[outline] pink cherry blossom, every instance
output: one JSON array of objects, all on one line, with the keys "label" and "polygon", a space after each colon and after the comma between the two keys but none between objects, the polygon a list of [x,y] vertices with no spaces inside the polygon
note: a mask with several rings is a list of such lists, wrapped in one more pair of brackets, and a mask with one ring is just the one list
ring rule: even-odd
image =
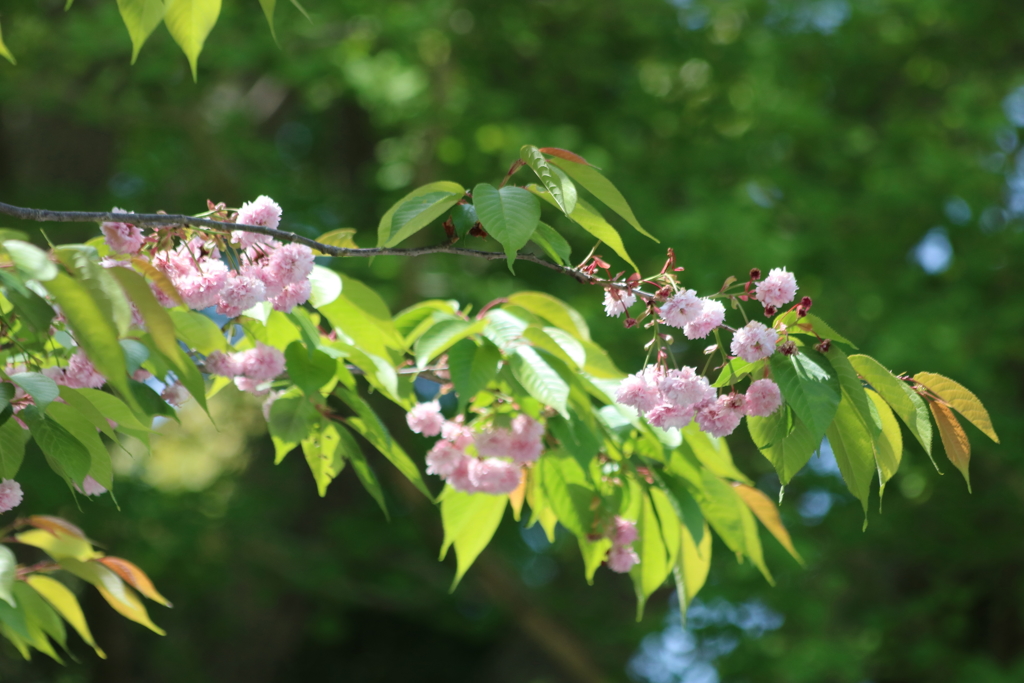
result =
[{"label": "pink cherry blossom", "polygon": [[82,351],[79,350],[69,358],[66,368],[54,367],[44,369],[42,373],[59,385],[75,389],[88,388],[98,389],[105,385],[106,379],[95,368]]},{"label": "pink cherry blossom", "polygon": [[539,458],[543,450],[542,438],[545,430],[542,424],[525,414],[519,414],[512,420],[512,433],[509,456],[518,464],[522,464],[535,461]]},{"label": "pink cherry blossom", "polygon": [[627,546],[615,546],[608,552],[607,565],[613,571],[619,573],[628,573],[634,565],[639,564],[640,559],[635,550]]},{"label": "pink cherry blossom", "polygon": [[227,275],[224,287],[220,293],[220,298],[217,304],[217,312],[230,318],[234,318],[259,303],[265,300],[265,286],[260,279],[230,271]]},{"label": "pink cherry blossom", "polygon": [[[239,225],[260,226],[275,229],[279,226],[282,210],[274,200],[267,196],[261,195],[255,201],[244,203],[237,214],[236,221]],[[243,250],[257,243],[271,241],[271,236],[238,230],[232,232],[232,241],[239,244]]]},{"label": "pink cherry blossom", "polygon": [[243,368],[234,354],[226,354],[216,349],[206,357],[205,364],[205,370],[210,374],[218,375],[228,377],[234,377],[243,373]]},{"label": "pink cherry blossom", "polygon": [[440,411],[440,403],[436,401],[420,403],[413,407],[406,415],[407,424],[412,431],[427,437],[437,436],[441,433],[445,420]]},{"label": "pink cherry blossom", "polygon": [[722,395],[715,401],[707,403],[696,412],[696,420],[701,430],[715,437],[722,437],[731,434],[738,426],[744,415],[742,401],[737,401],[738,396]]},{"label": "pink cherry blossom", "polygon": [[469,493],[477,493],[477,488],[470,478],[470,466],[478,459],[463,454],[454,462],[454,467],[444,480],[457,491]]},{"label": "pink cherry blossom", "polygon": [[[269,250],[266,254],[258,248],[251,248],[245,252],[250,262],[242,266],[242,274],[258,279],[264,284],[266,296],[268,300],[274,299],[283,293],[285,285],[276,278],[275,274],[268,270],[269,260]],[[273,242],[272,246],[280,246],[279,243]]]},{"label": "pink cherry blossom", "polygon": [[[137,227],[131,224],[122,222],[103,222],[100,227],[106,243],[113,252],[120,254],[134,254],[140,250],[144,242],[143,232]],[[128,213],[121,209],[113,208],[112,213]]]},{"label": "pink cherry blossom", "polygon": [[686,406],[680,406],[672,404],[662,404],[645,413],[650,425],[663,429],[678,428],[682,428],[689,424],[692,420],[696,409],[694,405]]},{"label": "pink cherry blossom", "polygon": [[98,482],[92,477],[92,476],[87,475],[80,488],[77,484],[74,485],[75,489],[87,496],[98,496],[107,492],[107,489]]},{"label": "pink cherry blossom", "polygon": [[644,413],[649,411],[661,403],[661,398],[657,384],[651,379],[657,375],[646,369],[624,378],[616,391],[615,400],[620,404],[632,407]]},{"label": "pink cherry blossom", "polygon": [[444,440],[438,440],[426,455],[427,469],[427,474],[437,475],[444,479],[451,477],[459,468],[464,459],[469,460],[464,451],[452,443]]},{"label": "pink cherry blossom", "polygon": [[512,434],[508,429],[492,427],[482,432],[478,433],[474,435],[474,443],[479,454],[483,457],[510,457],[513,449],[512,444]]},{"label": "pink cherry blossom", "polygon": [[474,434],[472,430],[460,422],[456,421],[446,421],[442,427],[441,433],[442,438],[450,442],[457,448],[463,450],[473,444],[474,440]]},{"label": "pink cherry blossom", "polygon": [[160,395],[162,399],[173,406],[178,407],[182,405],[190,398],[190,394],[181,383],[177,381],[166,386]]},{"label": "pink cherry blossom", "polygon": [[491,494],[502,494],[511,492],[519,485],[521,477],[521,469],[518,465],[496,458],[488,458],[481,460],[472,458],[468,465],[468,472],[469,480],[476,491]]},{"label": "pink cherry blossom", "polygon": [[714,398],[715,393],[706,377],[696,374],[696,368],[689,366],[685,366],[677,370],[668,370],[659,381],[657,386],[665,403],[672,404],[679,407],[686,408],[702,402],[710,398]]},{"label": "pink cherry blossom", "polygon": [[626,312],[628,308],[636,302],[636,295],[632,293],[617,289],[606,289],[604,297],[604,305],[607,317],[617,317]]},{"label": "pink cherry blossom", "polygon": [[780,307],[792,301],[798,289],[797,283],[794,275],[783,268],[773,268],[765,279],[756,285],[755,298],[766,307],[771,306]]},{"label": "pink cherry blossom", "polygon": [[286,313],[290,313],[294,307],[306,302],[309,298],[311,293],[311,283],[309,279],[296,283],[291,283],[284,288],[281,294],[272,299],[272,303],[275,310]]},{"label": "pink cherry blossom", "polygon": [[0,513],[9,511],[21,504],[23,497],[23,492],[21,486],[17,481],[9,479],[3,479],[0,483]]},{"label": "pink cherry blossom", "polygon": [[772,414],[781,407],[782,403],[781,393],[776,383],[769,379],[761,379],[752,382],[746,393],[745,411],[747,415],[765,417]]},{"label": "pink cherry blossom", "polygon": [[172,251],[158,253],[153,259],[153,265],[166,274],[188,307],[198,311],[217,304],[228,277],[228,268],[219,259],[219,252],[213,245],[196,238]]},{"label": "pink cherry blossom", "polygon": [[284,372],[285,368],[285,359],[283,353],[276,348],[257,342],[255,348],[247,350],[236,355],[236,359],[240,364],[243,376],[258,383],[270,381]]},{"label": "pink cherry blossom", "polygon": [[303,245],[291,243],[282,246],[274,250],[270,255],[265,268],[267,276],[278,282],[284,287],[290,284],[300,282],[308,278],[314,268],[314,257],[310,248]]},{"label": "pink cherry blossom", "polygon": [[736,331],[731,342],[731,353],[750,363],[770,357],[775,351],[778,335],[775,330],[757,321],[753,321]]},{"label": "pink cherry blossom", "polygon": [[689,339],[696,339],[705,338],[711,331],[719,326],[724,322],[725,310],[723,303],[712,299],[704,298],[701,301],[702,306],[699,314],[690,322],[684,326],[684,334]]},{"label": "pink cherry blossom", "polygon": [[613,523],[613,527],[609,536],[614,545],[626,546],[631,544],[638,539],[638,533],[635,523],[618,516],[615,516]]},{"label": "pink cherry blossom", "polygon": [[663,322],[667,325],[678,328],[682,328],[689,323],[694,321],[701,312],[703,308],[702,300],[697,297],[695,290],[681,290],[660,307]]},{"label": "pink cherry blossom", "polygon": [[268,394],[270,385],[269,381],[262,382],[243,376],[235,376],[234,383],[239,390],[250,393],[255,396],[263,396]]}]

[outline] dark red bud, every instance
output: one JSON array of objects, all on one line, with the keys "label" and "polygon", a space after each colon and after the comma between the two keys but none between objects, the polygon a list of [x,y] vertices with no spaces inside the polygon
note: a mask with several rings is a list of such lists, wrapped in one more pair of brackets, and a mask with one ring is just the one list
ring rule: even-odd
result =
[{"label": "dark red bud", "polygon": [[797,346],[792,340],[788,340],[779,346],[779,351],[785,355],[794,355],[797,351]]},{"label": "dark red bud", "polygon": [[637,325],[637,320],[633,318],[625,318],[624,325],[626,329],[632,328]]},{"label": "dark red bud", "polygon": [[805,317],[807,314],[807,307],[803,306],[804,305],[800,305],[796,307],[796,312],[799,318]]},{"label": "dark red bud", "polygon": [[825,339],[814,347],[814,349],[822,353],[826,353],[830,350],[831,344],[831,339]]},{"label": "dark red bud", "polygon": [[761,275],[761,272],[759,268],[752,268],[750,271],[750,280],[752,281],[760,279]]},{"label": "dark red bud", "polygon": [[801,306],[808,310],[812,307],[813,302],[810,296],[805,296],[801,299],[800,304]]},{"label": "dark red bud", "polygon": [[658,290],[655,296],[657,299],[666,300],[672,297],[674,293],[673,287],[666,285]]},{"label": "dark red bud", "polygon": [[469,235],[474,236],[487,238],[488,234],[482,227],[478,221],[469,231]]},{"label": "dark red bud", "polygon": [[764,310],[766,317],[770,317],[774,316],[777,312],[777,308],[772,305],[767,305]]}]

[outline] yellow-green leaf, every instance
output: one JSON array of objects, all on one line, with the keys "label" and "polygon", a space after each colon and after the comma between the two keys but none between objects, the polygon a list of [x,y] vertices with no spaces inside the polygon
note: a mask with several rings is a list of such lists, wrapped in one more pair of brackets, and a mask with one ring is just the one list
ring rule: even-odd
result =
[{"label": "yellow-green leaf", "polygon": [[751,486],[738,483],[732,484],[742,500],[768,530],[799,563],[803,565],[803,560],[795,548],[789,533],[782,521],[777,506],[761,491]]},{"label": "yellow-green leaf", "polygon": [[659,240],[642,228],[628,203],[619,190],[604,176],[595,168],[589,165],[573,161],[563,157],[556,157],[549,161],[563,171],[625,220],[640,233],[657,242]]},{"label": "yellow-green leaf", "polygon": [[993,427],[989,414],[975,394],[953,380],[938,374],[926,372],[922,372],[914,375],[914,380],[923,385],[957,411],[995,442],[999,444],[999,439]]},{"label": "yellow-green leaf", "polygon": [[221,0],[167,0],[164,21],[172,36],[188,58],[194,81],[197,81],[197,62],[206,40],[217,21],[221,8]]},{"label": "yellow-green leaf", "polygon": [[33,529],[15,534],[15,539],[20,543],[42,549],[55,560],[59,562],[69,559],[84,561],[103,556],[102,554],[94,550],[92,544],[87,540],[55,529],[51,531],[40,529]]},{"label": "yellow-green leaf", "polygon": [[2,56],[12,63],[12,64],[16,64],[16,60],[15,58],[6,45],[3,40],[2,31],[0,31],[0,56]]},{"label": "yellow-green leaf", "polygon": [[276,4],[276,0],[259,0],[267,20],[274,41],[277,42],[277,40],[274,23],[274,15]]},{"label": "yellow-green leaf", "polygon": [[[324,244],[341,248],[345,248],[354,249],[359,248],[353,239],[357,231],[355,228],[342,228],[326,232],[318,236],[316,240]],[[271,3],[275,0],[269,0]]]},{"label": "yellow-green leaf", "polygon": [[948,458],[964,477],[970,493],[969,465],[971,452],[970,444],[966,434],[951,410],[945,404],[935,401],[930,401],[929,406],[939,429],[939,434]]},{"label": "yellow-green leaf", "polygon": [[679,562],[675,568],[676,581],[681,610],[685,620],[686,609],[705,583],[710,570],[712,547],[712,539],[710,529],[707,522],[703,522],[703,531],[700,542],[696,542],[687,525],[681,525],[681,546]]},{"label": "yellow-green leaf", "polygon": [[77,598],[64,584],[50,577],[38,574],[31,574],[26,577],[26,582],[50,604],[64,620],[68,622],[82,638],[84,642],[92,647],[100,658],[106,659],[105,653],[95,642]]},{"label": "yellow-green leaf", "polygon": [[445,535],[441,553],[442,560],[448,548],[454,545],[457,563],[457,572],[450,590],[454,590],[465,573],[490,541],[502,518],[508,499],[507,495],[491,495],[483,493],[471,494],[447,489],[441,496],[441,514]]},{"label": "yellow-green leaf", "polygon": [[134,64],[141,49],[148,38],[164,18],[165,7],[162,0],[117,0],[118,7],[122,18],[129,33],[133,47],[131,63]]},{"label": "yellow-green leaf", "polygon": [[113,571],[146,597],[167,607],[172,607],[171,603],[157,591],[152,581],[144,571],[132,562],[122,558],[111,556],[107,556],[97,559],[100,563]]},{"label": "yellow-green leaf", "polygon": [[875,391],[867,390],[867,394],[870,399],[877,414],[881,433],[876,442],[876,462],[878,469],[880,483],[882,487],[894,476],[899,467],[901,461],[903,446],[901,430],[892,409],[884,399]]},{"label": "yellow-green leaf", "polygon": [[104,599],[121,615],[146,627],[160,635],[165,635],[164,631],[152,622],[144,605],[135,592],[115,573],[106,567],[96,562],[82,562],[71,559],[66,559],[59,562],[63,568],[96,587]]},{"label": "yellow-green leaf", "polygon": [[[578,199],[576,206],[569,218],[575,222],[596,238],[606,244],[638,273],[639,269],[626,251],[620,235],[591,205],[582,199]],[[553,205],[558,206],[549,192],[535,185],[528,185],[527,189]]]}]

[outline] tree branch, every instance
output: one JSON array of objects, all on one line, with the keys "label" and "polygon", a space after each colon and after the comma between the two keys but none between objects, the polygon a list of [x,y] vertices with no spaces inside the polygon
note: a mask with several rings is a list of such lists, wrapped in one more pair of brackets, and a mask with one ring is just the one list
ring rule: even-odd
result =
[{"label": "tree branch", "polygon": [[[338,257],[404,256],[411,257],[433,254],[450,254],[494,260],[506,260],[505,253],[455,247],[450,243],[418,248],[347,248],[330,245],[287,231],[258,226],[244,225],[179,214],[148,214],[103,212],[59,211],[18,207],[0,202],[0,214],[31,221],[44,222],[76,222],[80,223],[127,222],[140,227],[177,227],[194,226],[229,231],[237,230],[266,235],[283,242],[299,243],[327,255]],[[530,254],[518,253],[515,259],[537,264],[564,275],[568,275],[581,283],[622,288],[626,286],[608,281],[583,272],[578,269],[559,265]]]}]

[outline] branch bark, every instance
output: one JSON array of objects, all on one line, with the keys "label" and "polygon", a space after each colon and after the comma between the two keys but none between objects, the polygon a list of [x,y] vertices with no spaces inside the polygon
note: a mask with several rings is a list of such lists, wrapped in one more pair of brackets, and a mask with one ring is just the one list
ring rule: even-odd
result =
[{"label": "branch bark", "polygon": [[[417,248],[346,248],[325,244],[292,232],[259,226],[244,225],[179,214],[131,214],[108,212],[60,211],[19,207],[0,202],[0,214],[24,220],[40,222],[100,223],[105,222],[127,222],[140,227],[181,227],[192,226],[228,231],[238,230],[266,235],[283,242],[299,243],[327,255],[338,257],[404,256],[413,257],[431,254],[449,254],[494,260],[503,260],[507,257],[504,253],[456,247],[449,243]],[[516,259],[537,264],[561,274],[569,276],[581,283],[621,288],[625,286],[599,278],[572,267],[561,266],[533,255],[520,253],[516,255]]]}]

